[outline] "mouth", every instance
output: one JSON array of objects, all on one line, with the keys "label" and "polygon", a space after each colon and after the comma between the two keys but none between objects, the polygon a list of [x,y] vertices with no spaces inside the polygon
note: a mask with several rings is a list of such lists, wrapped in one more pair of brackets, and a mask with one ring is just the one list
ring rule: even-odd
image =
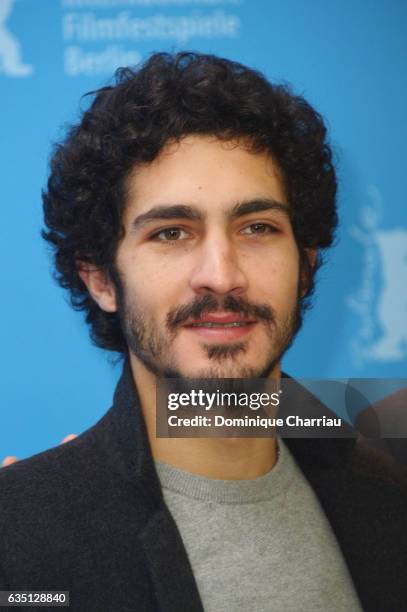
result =
[{"label": "mouth", "polygon": [[250,319],[234,314],[228,314],[216,313],[207,315],[201,318],[188,321],[189,322],[182,327],[189,332],[208,341],[219,342],[229,342],[238,340],[249,334],[258,321]]}]

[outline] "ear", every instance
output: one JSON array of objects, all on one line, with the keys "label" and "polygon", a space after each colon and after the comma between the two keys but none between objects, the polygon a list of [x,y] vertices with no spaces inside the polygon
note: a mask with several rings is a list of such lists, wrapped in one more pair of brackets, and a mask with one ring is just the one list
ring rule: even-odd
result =
[{"label": "ear", "polygon": [[310,283],[310,276],[316,264],[318,252],[318,248],[305,248],[305,257],[307,261],[302,263],[300,272],[301,276],[301,297],[304,297],[308,290]]},{"label": "ear", "polygon": [[315,265],[317,257],[318,252],[318,248],[306,248],[305,250],[310,266],[311,269],[313,269]]},{"label": "ear", "polygon": [[101,309],[107,312],[116,312],[117,310],[116,292],[113,284],[107,272],[88,263],[82,262],[78,262],[78,274],[86,286],[91,296]]}]

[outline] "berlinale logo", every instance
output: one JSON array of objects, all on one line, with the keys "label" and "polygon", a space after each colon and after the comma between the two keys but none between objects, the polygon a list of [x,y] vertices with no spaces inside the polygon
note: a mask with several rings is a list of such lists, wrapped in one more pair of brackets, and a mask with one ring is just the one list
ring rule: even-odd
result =
[{"label": "berlinale logo", "polygon": [[21,47],[20,43],[13,33],[8,30],[6,26],[6,22],[11,14],[15,0],[0,0],[0,72],[11,77],[26,77],[31,75],[33,71],[33,66],[23,63],[21,52]]},{"label": "berlinale logo", "polygon": [[382,226],[384,207],[380,194],[376,187],[372,185],[368,189],[372,204],[364,207],[360,211],[360,226],[351,228],[352,236],[364,248],[364,263],[361,284],[357,292],[348,298],[348,306],[358,314],[360,318],[358,333],[353,342],[353,355],[356,363],[360,365],[366,361],[389,362],[400,361],[407,358],[407,229],[401,226],[386,228]]}]

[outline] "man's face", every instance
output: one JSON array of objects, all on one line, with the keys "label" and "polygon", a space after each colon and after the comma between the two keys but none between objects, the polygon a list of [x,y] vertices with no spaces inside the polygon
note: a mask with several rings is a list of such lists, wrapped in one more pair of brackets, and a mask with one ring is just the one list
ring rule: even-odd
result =
[{"label": "man's face", "polygon": [[124,216],[125,235],[118,248],[116,265],[120,280],[116,287],[117,306],[127,341],[134,358],[158,376],[200,378],[230,378],[267,376],[275,371],[299,324],[299,254],[292,230],[282,180],[278,168],[267,154],[250,152],[242,143],[221,141],[213,137],[187,136],[178,144],[168,144],[154,162],[137,167],[128,182],[128,201]]}]

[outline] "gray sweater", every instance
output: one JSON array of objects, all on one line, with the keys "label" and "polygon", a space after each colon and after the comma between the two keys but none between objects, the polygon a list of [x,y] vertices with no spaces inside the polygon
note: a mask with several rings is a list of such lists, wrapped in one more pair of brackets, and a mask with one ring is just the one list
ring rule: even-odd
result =
[{"label": "gray sweater", "polygon": [[205,612],[237,612],[252,610],[259,612],[298,612],[361,612],[361,607],[341,552],[321,506],[285,444],[279,439],[279,458],[272,470],[264,476],[251,480],[226,481],[210,479],[194,475],[162,463],[156,463],[166,503],[177,524],[193,570]]}]

